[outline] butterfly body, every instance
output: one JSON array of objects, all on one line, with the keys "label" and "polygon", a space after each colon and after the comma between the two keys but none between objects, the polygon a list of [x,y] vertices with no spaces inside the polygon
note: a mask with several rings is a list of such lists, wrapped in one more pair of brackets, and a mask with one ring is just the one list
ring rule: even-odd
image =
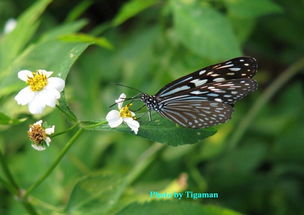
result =
[{"label": "butterfly body", "polygon": [[195,128],[202,128],[211,126],[226,122],[231,116],[235,102],[241,99],[257,89],[257,82],[252,79],[257,69],[257,64],[255,59],[251,57],[239,57],[217,64],[206,67],[178,79],[166,85],[154,95],[141,94],[140,98],[145,104],[149,111],[156,110],[159,114],[184,127]]},{"label": "butterfly body", "polygon": [[159,104],[159,100],[156,96],[152,96],[144,93],[140,95],[140,99],[145,103],[149,111],[153,111],[152,110],[159,112],[162,108],[164,106]]}]

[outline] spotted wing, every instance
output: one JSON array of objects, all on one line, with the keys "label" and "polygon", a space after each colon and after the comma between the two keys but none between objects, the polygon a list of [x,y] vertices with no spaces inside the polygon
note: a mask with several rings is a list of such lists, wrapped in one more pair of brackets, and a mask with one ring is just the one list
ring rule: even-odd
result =
[{"label": "spotted wing", "polygon": [[257,70],[257,63],[255,58],[249,57],[238,57],[221,63],[212,65],[201,69],[190,74],[182,77],[168,84],[158,91],[156,96],[161,97],[171,96],[174,94],[179,93],[208,84],[208,83],[221,82],[228,80],[244,78],[252,78],[255,74]]},{"label": "spotted wing", "polygon": [[169,119],[174,122],[184,127],[195,128],[203,128],[213,126],[225,122],[232,117],[231,116],[233,109],[230,105],[224,103],[218,102],[212,102],[204,101],[193,99],[194,100],[178,101],[170,102],[166,104],[159,113],[164,117]]},{"label": "spotted wing", "polygon": [[175,94],[174,95],[162,98],[159,102],[159,104],[161,107],[165,106],[170,103],[178,102],[183,101],[189,101],[194,100],[199,101],[220,102],[231,105],[238,101],[257,89],[257,82],[252,79],[246,78],[244,79],[229,80],[225,81],[216,83],[211,83],[195,88]]},{"label": "spotted wing", "polygon": [[191,95],[198,96],[199,96],[203,99],[210,101],[222,102],[228,104],[233,104],[246,96],[257,89],[257,83],[255,80],[247,78],[242,78],[244,79],[229,80],[221,82],[215,83],[210,83],[197,88],[194,88],[194,90],[189,90],[187,93]]}]

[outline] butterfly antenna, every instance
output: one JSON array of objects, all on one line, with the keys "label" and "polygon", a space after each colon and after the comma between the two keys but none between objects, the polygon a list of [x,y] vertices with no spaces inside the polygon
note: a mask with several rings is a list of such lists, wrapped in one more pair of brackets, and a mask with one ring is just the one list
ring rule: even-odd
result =
[{"label": "butterfly antenna", "polygon": [[109,108],[111,108],[115,105],[119,103],[124,103],[122,102],[131,100],[131,102],[129,102],[129,104],[133,102],[133,100],[141,99],[140,98],[140,94],[142,93],[140,93],[135,96],[129,98],[125,98],[125,99],[117,103],[116,102],[109,106]]},{"label": "butterfly antenna", "polygon": [[113,83],[116,85],[127,88],[134,90],[141,93],[145,93],[135,88],[121,84],[117,83]]}]

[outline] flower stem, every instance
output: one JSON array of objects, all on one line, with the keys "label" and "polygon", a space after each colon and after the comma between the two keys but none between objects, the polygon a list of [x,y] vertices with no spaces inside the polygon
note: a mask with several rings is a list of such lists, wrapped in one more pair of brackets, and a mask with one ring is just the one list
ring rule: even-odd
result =
[{"label": "flower stem", "polygon": [[127,185],[128,185],[132,184],[145,169],[152,163],[156,156],[158,151],[162,149],[165,145],[163,144],[157,143],[155,143],[150,147],[141,155],[136,163],[137,163],[127,176],[126,181],[127,179]]},{"label": "flower stem", "polygon": [[70,148],[83,131],[83,130],[81,127],[72,137],[67,143],[61,151],[56,159],[46,172],[31,186],[29,188],[24,195],[24,199],[25,198],[36,188],[47,178],[59,163]]},{"label": "flower stem", "polygon": [[79,123],[75,123],[74,125],[69,128],[65,130],[60,132],[56,132],[55,134],[51,135],[50,136],[50,137],[54,137],[59,136],[68,132],[72,130],[79,125]]},{"label": "flower stem", "polygon": [[0,162],[4,173],[7,179],[10,183],[13,189],[14,188],[16,191],[19,190],[19,187],[13,177],[8,167],[5,159],[3,154],[1,150],[0,151]]},{"label": "flower stem", "polygon": [[17,196],[18,194],[18,190],[8,182],[1,177],[0,178],[0,184],[1,182],[4,186],[5,187],[13,194]]},{"label": "flower stem", "polygon": [[279,75],[277,79],[267,88],[265,90],[262,94],[257,100],[247,114],[240,123],[238,127],[235,130],[228,145],[228,150],[235,148],[244,134],[251,123],[262,108],[271,98],[280,88],[282,86],[298,72],[302,69],[304,68],[304,58],[302,58],[293,64]]},{"label": "flower stem", "polygon": [[23,201],[22,202],[22,203],[25,208],[29,213],[29,214],[34,215],[38,215],[38,214],[35,209],[30,203],[25,200]]},{"label": "flower stem", "polygon": [[81,125],[81,127],[85,129],[97,127],[101,125],[107,124],[107,121],[102,121],[94,124],[86,125]]},{"label": "flower stem", "polygon": [[74,122],[77,122],[77,118],[72,114],[62,108],[58,105],[56,105],[56,108],[62,112],[67,118]]},{"label": "flower stem", "polygon": [[14,179],[8,167],[3,154],[1,150],[0,151],[0,160],[3,171],[9,182],[6,182],[4,179],[0,178],[0,180],[6,187],[11,193],[17,197],[17,199],[21,200],[21,202],[29,214],[34,215],[38,214],[33,206],[28,202],[26,198],[20,198],[22,194],[21,195],[21,190]]}]

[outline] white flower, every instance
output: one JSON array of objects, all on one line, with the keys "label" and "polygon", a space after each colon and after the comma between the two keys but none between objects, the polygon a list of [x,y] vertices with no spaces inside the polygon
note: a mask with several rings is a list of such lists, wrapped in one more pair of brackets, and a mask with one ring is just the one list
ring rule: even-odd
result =
[{"label": "white flower", "polygon": [[53,125],[52,127],[48,128],[43,128],[42,124],[42,120],[41,120],[31,125],[28,131],[28,135],[30,139],[32,142],[31,146],[35,149],[39,151],[42,151],[46,149],[46,147],[49,147],[51,140],[51,138],[47,135],[49,135],[53,134],[55,130],[55,126]]},{"label": "white flower", "polygon": [[3,34],[6,34],[14,30],[17,24],[16,20],[12,18],[10,18],[5,24],[3,32],[5,33]]},{"label": "white flower", "polygon": [[107,114],[106,119],[107,120],[110,127],[113,128],[117,127],[124,122],[130,127],[132,131],[136,134],[138,133],[139,126],[140,126],[139,122],[135,120],[135,113],[134,113],[129,110],[130,104],[123,107],[122,105],[126,97],[126,96],[123,92],[120,96],[115,102],[118,106],[119,111],[115,110],[112,110]]},{"label": "white flower", "polygon": [[41,114],[46,106],[55,107],[57,101],[60,97],[60,92],[64,89],[65,83],[63,79],[56,77],[50,77],[53,72],[49,72],[45,70],[40,69],[35,72],[32,72],[28,70],[22,70],[18,72],[18,78],[26,82],[28,86],[22,89],[15,97],[15,99],[19,105],[28,105],[29,111],[33,114]]}]

